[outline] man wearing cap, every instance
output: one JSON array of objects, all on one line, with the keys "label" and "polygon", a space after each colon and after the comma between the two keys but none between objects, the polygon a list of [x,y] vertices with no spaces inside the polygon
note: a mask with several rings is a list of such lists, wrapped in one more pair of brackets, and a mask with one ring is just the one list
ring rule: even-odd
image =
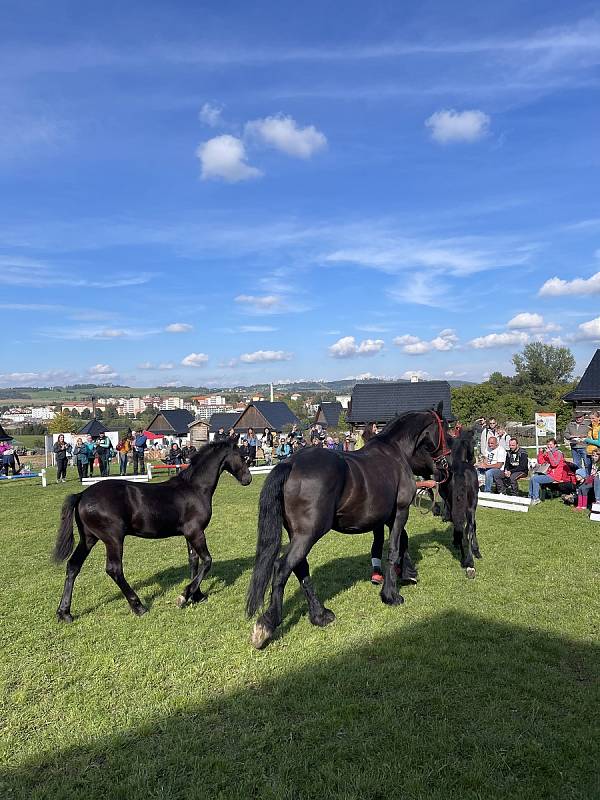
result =
[{"label": "man wearing cap", "polygon": [[584,467],[589,475],[591,464],[591,460],[586,451],[586,445],[585,440],[588,435],[589,425],[585,420],[585,414],[581,411],[576,411],[571,422],[566,427],[564,433],[564,442],[570,446],[572,455],[572,459],[577,468]]}]

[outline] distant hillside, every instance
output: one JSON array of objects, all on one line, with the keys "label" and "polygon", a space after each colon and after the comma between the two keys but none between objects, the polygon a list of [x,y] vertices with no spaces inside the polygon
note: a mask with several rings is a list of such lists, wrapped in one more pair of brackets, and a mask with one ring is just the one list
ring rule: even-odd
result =
[{"label": "distant hillside", "polygon": [[[127,397],[139,397],[150,394],[185,396],[191,394],[230,393],[258,394],[268,396],[271,384],[261,383],[247,386],[207,387],[180,386],[132,387],[117,385],[98,385],[90,384],[73,386],[0,388],[0,405],[37,404],[55,404],[69,400],[73,401],[89,399],[93,395],[98,398],[126,396]],[[373,378],[361,381],[350,379],[331,381],[300,381],[274,385],[274,392],[289,394],[296,393],[316,394],[320,393],[349,394],[357,383],[385,383],[380,379]],[[459,387],[471,382],[456,380],[449,380],[450,387]],[[408,382],[399,378],[399,382]]]}]

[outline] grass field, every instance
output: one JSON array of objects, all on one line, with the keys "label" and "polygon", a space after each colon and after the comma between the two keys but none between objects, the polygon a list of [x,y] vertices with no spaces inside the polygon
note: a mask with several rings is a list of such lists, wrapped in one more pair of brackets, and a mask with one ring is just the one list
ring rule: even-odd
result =
[{"label": "grass field", "polygon": [[183,540],[126,541],[124,571],[151,612],[137,619],[105,572],[103,546],[96,546],[75,585],[72,626],[59,625],[54,618],[65,572],[48,561],[63,496],[79,485],[40,487],[25,483],[0,485],[3,602],[0,607],[2,702],[0,713],[0,798],[17,798],[123,798],[254,798],[258,799],[473,798],[595,798],[600,797],[598,731],[599,624],[598,577],[600,527],[552,500],[519,515],[483,509],[477,513],[482,556],[475,581],[467,581],[451,548],[447,526],[412,509],[409,527],[412,555],[420,570],[420,584],[402,589],[406,603],[397,609],[384,606],[368,581],[370,536],[326,535],[310,557],[316,590],[338,617],[326,630],[310,626],[295,578],[287,587],[283,633],[263,652],[249,646],[250,625],[242,612],[255,544],[256,506],[262,478],[245,489],[224,475],[215,498],[215,513],[207,536],[215,564],[204,586],[211,596],[206,604],[179,610],[174,603],[188,575]]}]

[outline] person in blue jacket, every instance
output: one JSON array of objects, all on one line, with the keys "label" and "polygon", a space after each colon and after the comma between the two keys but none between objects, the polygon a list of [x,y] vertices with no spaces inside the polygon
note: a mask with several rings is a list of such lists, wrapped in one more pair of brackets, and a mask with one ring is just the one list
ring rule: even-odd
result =
[{"label": "person in blue jacket", "polygon": [[145,471],[145,454],[147,447],[147,438],[142,431],[133,431],[133,446],[132,450],[133,470],[133,474],[137,475]]}]

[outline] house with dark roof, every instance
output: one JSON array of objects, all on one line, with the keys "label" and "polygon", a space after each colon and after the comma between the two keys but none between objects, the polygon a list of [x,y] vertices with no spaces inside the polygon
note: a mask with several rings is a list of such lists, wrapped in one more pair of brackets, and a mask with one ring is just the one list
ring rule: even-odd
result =
[{"label": "house with dark roof", "polygon": [[241,412],[237,412],[218,412],[211,415],[209,422],[209,434],[216,434],[220,428],[223,428],[226,433],[231,429],[240,416]]},{"label": "house with dark roof", "polygon": [[248,429],[252,428],[257,432],[261,432],[266,427],[273,431],[281,432],[288,426],[296,425],[300,426],[300,421],[290,409],[284,401],[271,402],[267,401],[255,401],[248,404],[232,426],[238,433],[247,433]]},{"label": "house with dark roof", "polygon": [[380,382],[372,384],[362,383],[355,385],[347,417],[349,423],[353,426],[362,426],[369,422],[385,424],[399,414],[411,411],[429,410],[441,401],[443,402],[443,414],[448,419],[452,419],[450,385],[445,381],[419,381],[417,382]]},{"label": "house with dark roof", "polygon": [[109,430],[102,422],[94,418],[91,418],[78,433],[79,436],[90,435],[94,438],[102,436]]},{"label": "house with dark roof", "polygon": [[343,408],[340,402],[323,402],[318,406],[314,421],[315,424],[319,424],[324,428],[337,428],[339,425],[340,418],[343,413]]},{"label": "house with dark roof", "polygon": [[188,426],[195,421],[194,415],[190,412],[184,409],[177,409],[173,410],[164,410],[157,413],[147,427],[147,430],[152,433],[164,436],[184,437],[188,437]]},{"label": "house with dark roof", "polygon": [[600,407],[600,349],[597,349],[589,364],[583,374],[576,388],[562,397],[563,401],[573,405],[574,410],[583,411],[587,413]]}]

